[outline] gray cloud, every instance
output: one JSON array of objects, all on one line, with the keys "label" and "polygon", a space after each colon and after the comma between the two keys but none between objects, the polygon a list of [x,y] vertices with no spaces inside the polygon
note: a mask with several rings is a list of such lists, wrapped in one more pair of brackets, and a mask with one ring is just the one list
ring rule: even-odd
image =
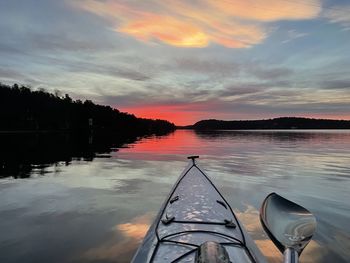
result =
[{"label": "gray cloud", "polygon": [[341,25],[344,29],[345,30],[350,30],[350,4],[346,4],[342,5],[336,5],[331,7],[333,8],[326,9],[323,13],[323,17],[324,17],[329,20],[330,23],[336,23]]},{"label": "gray cloud", "polygon": [[249,94],[256,93],[262,91],[259,88],[250,86],[251,85],[246,85],[246,87],[239,85],[235,85],[231,86],[228,86],[224,88],[226,89],[220,92],[220,96],[225,97],[235,96],[239,96]]},{"label": "gray cloud", "polygon": [[73,36],[66,33],[56,34],[46,33],[48,34],[42,34],[32,33],[27,39],[29,42],[32,50],[48,51],[67,52],[89,52],[112,49],[116,46],[111,43],[103,41],[103,42],[99,41],[96,39],[82,39],[76,36]]},{"label": "gray cloud", "polygon": [[42,85],[42,81],[39,80],[34,77],[23,74],[15,70],[8,68],[4,68],[0,67],[0,82],[2,82],[6,84],[10,84],[10,85],[15,83],[23,85],[38,86]]},{"label": "gray cloud", "polygon": [[1,43],[0,41],[0,53],[2,53],[6,55],[9,54],[16,54],[21,53],[21,50],[17,48],[14,47],[13,44],[5,43]]},{"label": "gray cloud", "polygon": [[304,103],[300,102],[300,103],[289,104],[287,103],[282,106],[278,103],[274,104],[269,103],[267,104],[258,104],[253,101],[248,100],[244,101],[243,100],[238,102],[226,101],[213,101],[204,105],[203,106],[203,110],[207,111],[209,114],[212,113],[212,117],[215,118],[215,114],[220,116],[220,113],[231,114],[233,116],[238,113],[244,116],[250,115],[251,117],[258,116],[283,116],[299,114],[323,114],[327,115],[338,114],[345,114],[350,111],[350,107],[348,103]]},{"label": "gray cloud", "polygon": [[350,79],[346,79],[344,80],[326,80],[319,83],[319,87],[325,89],[349,89],[349,97],[350,95]]},{"label": "gray cloud", "polygon": [[1,68],[0,66],[0,78],[5,79],[9,79],[13,80],[26,78],[27,77],[22,74],[18,73],[17,71],[6,68]]},{"label": "gray cloud", "polygon": [[[330,102],[324,99],[317,98],[323,94],[315,94],[316,90],[312,89],[304,90],[268,88],[267,83],[260,86],[257,82],[253,85],[244,84],[229,86],[224,89],[214,90],[198,90],[194,91],[188,90],[183,92],[182,96],[169,96],[166,92],[162,92],[161,86],[157,89],[146,92],[134,92],[119,96],[104,96],[101,100],[107,104],[124,106],[125,107],[138,105],[143,106],[149,105],[150,106],[164,105],[173,106],[181,106],[184,111],[198,111],[232,113],[239,110],[243,113],[264,112],[269,113],[282,113],[290,111],[293,112],[325,112],[329,111],[340,112],[341,110],[350,109],[350,103],[345,101],[341,102],[334,101]],[[202,100],[196,100],[196,96],[198,97],[203,96]],[[323,100],[318,103],[317,100]]]},{"label": "gray cloud", "polygon": [[292,69],[279,67],[270,68],[265,66],[260,65],[259,67],[250,67],[246,69],[249,73],[253,75],[262,80],[271,80],[289,77],[291,74],[292,76],[293,71]]},{"label": "gray cloud", "polygon": [[180,70],[193,73],[194,72],[206,74],[221,74],[226,75],[228,74],[233,75],[237,75],[242,69],[242,65],[236,63],[230,62],[221,61],[210,59],[212,60],[206,59],[202,59],[194,57],[190,57],[188,58],[179,58],[174,60],[174,67]]},{"label": "gray cloud", "polygon": [[294,40],[305,37],[309,35],[308,33],[300,32],[296,31],[298,30],[293,29],[292,30],[288,30],[287,33],[287,39],[286,39],[281,43],[285,44]]},{"label": "gray cloud", "polygon": [[137,81],[145,81],[151,79],[151,73],[142,72],[131,69],[126,67],[122,65],[118,66],[118,64],[114,65],[108,65],[100,64],[99,62],[95,63],[91,63],[84,61],[77,61],[79,62],[67,63],[62,62],[61,66],[65,67],[69,70],[75,72],[82,72],[95,74],[108,75],[112,77],[121,78]]},{"label": "gray cloud", "polygon": [[188,73],[193,74],[195,73],[207,75],[216,75],[228,77],[238,77],[243,75],[257,78],[263,80],[273,80],[287,77],[291,76],[294,72],[294,70],[285,67],[277,66],[269,66],[265,65],[262,61],[256,61],[252,62],[248,61],[241,61],[240,63],[236,63],[231,61],[206,58],[200,58],[191,56],[191,57],[180,58],[176,58],[173,60],[174,64],[166,64],[163,66],[163,70],[174,70]]}]

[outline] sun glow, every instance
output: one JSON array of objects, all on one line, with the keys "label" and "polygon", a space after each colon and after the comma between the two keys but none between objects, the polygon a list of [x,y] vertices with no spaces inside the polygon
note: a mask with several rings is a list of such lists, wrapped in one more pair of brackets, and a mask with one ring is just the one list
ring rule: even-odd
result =
[{"label": "sun glow", "polygon": [[121,110],[132,113],[138,117],[142,118],[159,119],[163,119],[172,122],[177,125],[189,125],[208,116],[208,112],[196,107],[196,105],[152,105],[148,106],[138,106],[121,108]]}]

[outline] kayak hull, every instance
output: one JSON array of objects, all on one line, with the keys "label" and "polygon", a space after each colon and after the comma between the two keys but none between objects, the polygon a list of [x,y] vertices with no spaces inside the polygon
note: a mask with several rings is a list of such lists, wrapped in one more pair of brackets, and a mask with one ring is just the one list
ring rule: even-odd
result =
[{"label": "kayak hull", "polygon": [[200,245],[207,241],[213,241],[221,244],[227,251],[230,258],[231,262],[247,263],[256,262],[267,262],[236,217],[230,206],[208,177],[193,159],[182,173],[169,194],[134,257],[132,263],[157,262],[195,262],[196,254]]}]

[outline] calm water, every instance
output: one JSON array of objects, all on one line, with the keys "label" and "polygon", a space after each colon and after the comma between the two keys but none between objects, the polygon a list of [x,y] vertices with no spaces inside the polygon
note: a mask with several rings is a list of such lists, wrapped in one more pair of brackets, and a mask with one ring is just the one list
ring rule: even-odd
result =
[{"label": "calm water", "polygon": [[[280,256],[262,230],[258,219],[258,210],[263,199],[267,194],[274,191],[306,207],[316,215],[318,222],[317,232],[314,239],[305,250],[301,258],[301,262],[349,262],[350,254],[350,131],[247,131],[243,132],[227,131],[200,133],[184,130],[180,130],[167,136],[146,138],[118,149],[95,151],[90,159],[77,159],[75,155],[47,162],[44,157],[55,152],[55,147],[46,146],[39,155],[43,157],[42,164],[37,158],[29,168],[27,162],[25,179],[4,178],[0,180],[0,262],[129,262],[152,220],[176,179],[187,163],[186,156],[195,154],[200,156],[200,164],[227,199],[264,254],[273,262],[280,262]],[[24,153],[20,148],[15,148],[11,154],[15,160],[17,152]],[[36,148],[32,146],[26,154],[30,156]]]}]

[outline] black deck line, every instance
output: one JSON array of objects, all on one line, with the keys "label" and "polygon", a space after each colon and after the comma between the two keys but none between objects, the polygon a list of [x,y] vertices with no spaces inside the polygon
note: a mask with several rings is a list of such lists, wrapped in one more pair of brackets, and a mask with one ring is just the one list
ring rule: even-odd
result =
[{"label": "black deck line", "polygon": [[207,221],[209,222],[203,221],[189,221],[177,220],[173,220],[168,224],[173,223],[190,224],[199,224],[216,225],[224,225],[224,226],[228,224],[225,222],[215,222]]},{"label": "black deck line", "polygon": [[223,233],[215,232],[216,231],[204,230],[186,230],[184,231],[178,232],[169,234],[165,236],[160,239],[160,242],[164,240],[166,240],[166,238],[172,237],[185,234],[194,233],[201,233],[212,234],[223,237],[224,238],[235,241],[242,246],[246,246],[240,240],[230,236]]},{"label": "black deck line", "polygon": [[193,249],[185,253],[177,258],[170,263],[174,263],[180,260],[193,253],[194,252],[196,252],[198,248],[194,249]]},{"label": "black deck line", "polygon": [[192,246],[198,248],[199,246],[195,244],[183,242],[172,240],[162,240],[159,242],[167,243],[165,242],[177,244],[177,245]]}]

